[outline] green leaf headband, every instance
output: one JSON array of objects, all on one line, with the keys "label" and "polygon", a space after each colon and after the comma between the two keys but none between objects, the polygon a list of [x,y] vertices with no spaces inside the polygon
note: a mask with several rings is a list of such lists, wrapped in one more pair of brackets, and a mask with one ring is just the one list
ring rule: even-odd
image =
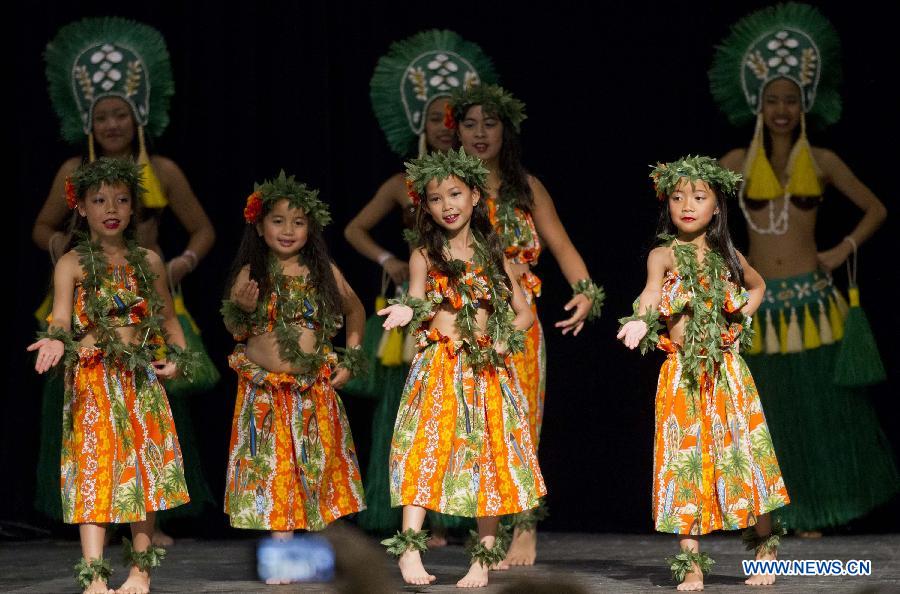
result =
[{"label": "green leaf headband", "polygon": [[138,202],[145,191],[141,185],[142,177],[142,166],[130,160],[101,157],[93,162],[84,164],[77,168],[66,180],[65,186],[67,203],[70,209],[74,209],[79,198],[91,188],[98,187],[102,184],[123,184],[129,187],[132,199]]},{"label": "green leaf headband", "polygon": [[249,224],[257,223],[265,205],[272,206],[281,199],[287,199],[291,208],[302,208],[308,218],[318,223],[322,228],[332,221],[328,206],[318,198],[318,190],[309,188],[303,183],[297,182],[293,175],[288,177],[282,168],[277,178],[270,180],[266,180],[261,184],[254,184],[255,190],[247,199],[244,211],[245,221]]},{"label": "green leaf headband", "polygon": [[733,195],[742,179],[741,175],[733,172],[719,165],[715,159],[704,156],[686,156],[676,161],[668,163],[657,163],[650,175],[659,200],[663,200],[675,190],[682,178],[687,178],[691,183],[700,180],[718,188],[728,196]]},{"label": "green leaf headband", "polygon": [[718,48],[709,75],[712,94],[722,110],[734,124],[741,125],[753,119],[761,111],[764,88],[772,81],[783,78],[793,82],[799,87],[804,112],[828,125],[839,120],[841,112],[841,100],[837,88],[841,78],[839,40],[833,27],[815,7],[805,4],[790,3],[762,9],[747,16],[734,25],[730,34]]},{"label": "green leaf headband", "polygon": [[517,133],[520,131],[520,125],[527,117],[525,113],[525,104],[498,85],[483,84],[464,90],[459,90],[453,93],[450,100],[450,106],[446,123],[451,128],[464,119],[469,108],[476,105],[481,105],[483,110],[487,114],[497,115],[511,124]]},{"label": "green leaf headband", "polygon": [[375,114],[392,150],[402,156],[410,155],[416,148],[418,138],[424,131],[427,108],[436,98],[448,96],[456,89],[466,89],[483,82],[494,82],[496,78],[492,63],[479,46],[466,40],[450,30],[428,30],[392,44],[388,53],[379,59],[370,84],[370,97]]},{"label": "green leaf headband", "polygon": [[445,153],[436,151],[430,154],[405,163],[407,176],[406,181],[410,197],[418,205],[428,183],[433,180],[443,181],[452,175],[460,179],[471,188],[477,188],[483,191],[487,182],[488,171],[481,160],[477,157],[468,155],[461,147],[458,151],[450,150]]},{"label": "green leaf headband", "polygon": [[107,97],[118,97],[128,103],[138,124],[152,136],[160,136],[167,126],[169,102],[174,90],[170,63],[164,40],[159,32],[149,26],[122,18],[107,17],[84,19],[64,26],[47,46],[44,54],[50,99],[61,122],[61,134],[65,140],[76,144],[92,131],[92,110],[98,101]]}]

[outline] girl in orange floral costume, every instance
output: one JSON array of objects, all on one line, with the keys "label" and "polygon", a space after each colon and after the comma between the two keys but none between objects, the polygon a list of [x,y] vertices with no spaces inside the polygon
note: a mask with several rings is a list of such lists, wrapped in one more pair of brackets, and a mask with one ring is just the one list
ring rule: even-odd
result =
[{"label": "girl in orange floral costume", "polygon": [[[342,402],[335,391],[363,368],[361,343],[364,320],[363,306],[337,267],[330,260],[321,230],[331,220],[327,206],[318,197],[318,193],[282,173],[258,186],[247,202],[244,214],[247,225],[231,276],[229,296],[221,308],[227,328],[240,341],[228,362],[238,375],[238,390],[232,428],[224,508],[233,527],[271,530],[276,538],[290,538],[296,529],[319,530],[338,518],[365,508],[354,444]],[[339,358],[330,342],[341,326],[342,316],[346,316],[346,347]]]},{"label": "girl in orange floral costume", "polygon": [[[699,550],[699,536],[713,531],[745,528],[744,541],[759,559],[774,559],[783,529],[772,525],[770,512],[790,503],[754,382],[739,350],[749,342],[750,315],[759,307],[766,286],[762,278],[733,247],[727,228],[727,196],[732,196],[741,178],[707,157],[687,157],[675,162],[657,165],[652,174],[661,204],[660,228],[663,244],[651,251],[648,260],[648,279],[630,318],[623,318],[618,336],[628,348],[646,350],[654,345],[668,354],[659,378],[656,400],[656,431],[654,451],[653,515],[657,531],[679,534],[681,552],[669,560],[679,590],[703,590],[703,576],[714,562]],[[750,585],[773,584],[774,575],[754,575],[745,581]]]},{"label": "girl in orange floral costume", "polygon": [[460,150],[428,155],[406,164],[410,194],[417,205],[417,229],[422,242],[410,257],[410,292],[377,313],[386,316],[385,329],[412,324],[417,330],[419,351],[414,359],[402,396],[393,437],[389,467],[392,505],[403,505],[403,531],[383,542],[396,556],[405,582],[424,586],[436,578],[425,571],[419,552],[426,550],[427,535],[421,529],[426,509],[477,519],[478,533],[471,547],[472,562],[468,573],[456,584],[461,587],[486,587],[490,568],[501,563],[506,553],[496,539],[499,516],[534,509],[546,491],[537,461],[528,422],[528,404],[514,375],[508,372],[510,353],[524,349],[525,333],[535,320],[518,283],[514,283],[498,237],[493,231],[482,199],[487,172],[480,160]]},{"label": "girl in orange floral costume", "polygon": [[76,578],[86,593],[106,593],[111,567],[102,557],[107,523],[130,523],[133,542],[125,538],[126,562],[131,568],[129,577],[118,591],[130,593],[149,592],[149,569],[158,566],[166,551],[151,545],[155,512],[188,503],[181,452],[165,390],[159,380],[174,377],[180,370],[189,380],[196,363],[196,354],[186,352],[183,332],[175,315],[162,261],[154,252],[138,247],[129,224],[139,214],[142,191],[140,166],[129,161],[101,158],[76,170],[66,184],[66,200],[74,215],[77,243],[59,259],[54,271],[54,299],[48,329],[28,350],[38,350],[36,369],[40,374],[66,359],[60,483],[64,521],[79,524],[83,559],[75,566]]},{"label": "girl in orange floral costume", "polygon": [[[454,91],[447,106],[445,125],[457,131],[460,143],[467,153],[481,159],[488,170],[485,201],[491,222],[510,261],[513,273],[526,297],[536,321],[527,332],[523,352],[513,354],[510,370],[515,376],[528,402],[528,412],[533,441],[537,449],[541,430],[545,398],[547,354],[543,330],[538,315],[537,300],[541,293],[541,281],[533,272],[544,246],[548,247],[573,290],[573,297],[564,305],[569,317],[554,324],[565,335],[578,336],[586,322],[599,318],[604,297],[603,290],[591,280],[585,263],[570,239],[557,213],[553,200],[540,180],[526,172],[521,162],[520,126],[526,118],[524,104],[501,87],[491,84],[481,84]],[[533,565],[536,559],[537,523],[548,514],[543,502],[540,508],[509,518],[515,531],[504,565]]]}]

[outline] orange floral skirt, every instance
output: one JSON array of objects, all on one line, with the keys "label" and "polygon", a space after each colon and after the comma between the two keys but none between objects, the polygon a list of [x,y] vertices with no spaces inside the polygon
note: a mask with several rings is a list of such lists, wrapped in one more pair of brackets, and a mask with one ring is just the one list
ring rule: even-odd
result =
[{"label": "orange floral skirt", "polygon": [[127,523],[145,520],[147,512],[170,509],[189,502],[181,453],[166,393],[151,367],[133,372],[117,362],[103,358],[102,350],[92,347],[80,349],[79,360],[66,370],[61,461],[61,483],[63,515],[65,523]]},{"label": "orange floral skirt", "polygon": [[544,405],[546,392],[546,348],[544,335],[537,311],[537,298],[540,287],[540,280],[536,289],[538,293],[534,293],[534,288],[525,285],[523,279],[523,287],[536,320],[526,332],[525,339],[525,349],[511,356],[510,372],[520,386],[527,403],[528,422],[532,435],[532,440],[536,450],[538,447],[543,418]]},{"label": "orange floral skirt", "polygon": [[335,519],[365,509],[363,489],[353,441],[343,404],[330,383],[331,367],[325,364],[316,375],[305,376],[270,372],[249,360],[245,354],[243,345],[238,345],[228,362],[238,375],[238,390],[232,427],[225,499],[225,510],[233,527],[287,531],[299,529],[320,530]]},{"label": "orange floral skirt", "polygon": [[661,369],[656,397],[656,431],[654,447],[653,514],[656,531],[686,535],[701,535],[717,530],[734,530],[754,525],[758,515],[770,512],[789,503],[789,499],[774,450],[754,381],[743,359],[735,352],[727,349],[717,374],[702,374],[696,387],[687,387],[682,381],[681,355],[676,345],[663,335],[659,346],[669,354]]},{"label": "orange floral skirt", "polygon": [[419,351],[412,363],[401,401],[395,426],[390,455],[390,485],[392,506],[417,505],[449,515],[475,517],[506,515],[535,508],[546,490],[532,442],[528,418],[528,409],[520,388],[505,368],[486,366],[478,372],[466,364],[464,347],[433,329],[427,334],[421,334]]}]

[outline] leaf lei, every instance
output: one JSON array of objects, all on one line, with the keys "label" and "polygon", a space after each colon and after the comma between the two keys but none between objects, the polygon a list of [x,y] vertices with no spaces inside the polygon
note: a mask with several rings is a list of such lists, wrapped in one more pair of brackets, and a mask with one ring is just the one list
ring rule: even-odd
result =
[{"label": "leaf lei", "polygon": [[696,563],[703,575],[708,574],[715,562],[707,553],[695,553],[683,548],[680,553],[672,557],[667,558],[666,561],[670,566],[673,579],[677,584],[683,582],[687,573],[693,571],[693,565]]},{"label": "leaf lei", "polygon": [[398,530],[396,534],[392,537],[381,541],[382,545],[386,546],[387,552],[398,557],[409,550],[421,552],[427,551],[428,530],[422,530],[416,531],[410,528],[402,532]]},{"label": "leaf lei", "polygon": [[496,231],[501,238],[505,249],[523,246],[531,246],[534,242],[534,237],[530,226],[523,224],[517,214],[515,201],[498,195],[495,200],[496,210],[494,214],[496,222],[495,227]]},{"label": "leaf lei", "polygon": [[[126,240],[126,260],[133,270],[137,285],[137,292],[147,303],[147,315],[135,326],[136,336],[140,339],[139,343],[124,343],[111,323],[109,313],[111,306],[108,300],[99,296],[109,265],[101,245],[83,234],[74,249],[79,256],[79,262],[83,272],[82,286],[85,297],[85,313],[93,327],[93,331],[97,338],[95,346],[102,351],[105,358],[122,362],[131,371],[148,367],[157,357],[157,350],[163,345],[167,350],[166,356],[175,363],[187,379],[191,379],[198,354],[168,343],[168,336],[161,324],[162,299],[156,291],[153,282],[157,276],[152,270],[144,250],[133,240]],[[67,360],[71,360],[71,354],[67,351]],[[63,341],[71,350],[71,343]]]},{"label": "leaf lei", "polygon": [[[288,277],[283,274],[281,267],[275,258],[270,258],[268,272],[275,297],[274,332],[281,359],[293,367],[307,371],[316,371],[328,362],[328,356],[332,349],[330,339],[340,327],[340,316],[332,316],[317,320],[319,328],[314,331],[316,343],[312,352],[304,352],[300,346],[301,330],[286,320],[298,318],[298,309],[304,306],[302,302],[290,299],[283,293]],[[253,326],[263,326],[268,317],[268,299],[260,300],[255,311],[248,313],[231,300],[223,300],[221,311],[228,328],[245,330],[235,338],[239,340],[243,339]],[[339,365],[347,369],[355,378],[364,375],[367,368],[365,353],[358,347],[333,349],[340,353]]]},{"label": "leaf lei", "polygon": [[591,302],[591,307],[586,318],[587,321],[593,321],[600,318],[603,304],[605,297],[605,292],[603,288],[597,285],[590,278],[580,280],[572,285],[574,295],[584,294]]},{"label": "leaf lei", "polygon": [[478,562],[487,568],[493,567],[503,561],[506,556],[506,549],[501,545],[499,537],[496,538],[493,546],[489,548],[480,540],[478,532],[470,529],[470,538],[467,543],[465,550],[470,556],[473,562]]},{"label": "leaf lei", "polygon": [[82,590],[86,590],[94,580],[99,579],[106,583],[113,572],[109,561],[101,558],[88,560],[82,557],[74,567],[75,578]]},{"label": "leaf lei", "polygon": [[655,349],[659,341],[659,335],[664,329],[663,325],[659,320],[659,311],[653,308],[648,308],[643,315],[639,313],[640,301],[639,296],[633,303],[632,308],[633,312],[632,316],[619,318],[620,328],[630,321],[642,321],[648,326],[648,331],[639,343],[639,347],[641,355],[645,355],[648,351]]},{"label": "leaf lei", "polygon": [[132,543],[129,539],[123,537],[123,564],[126,566],[134,566],[143,572],[147,572],[152,568],[158,567],[167,554],[165,548],[150,545],[146,551],[140,552],[134,550]]},{"label": "leaf lei", "polygon": [[[729,323],[724,314],[726,295],[726,285],[727,267],[722,256],[711,250],[707,251],[702,265],[698,262],[696,245],[690,244],[679,244],[673,236],[661,235],[665,245],[671,245],[675,254],[676,267],[689,294],[694,295],[691,302],[692,314],[685,325],[684,340],[682,351],[683,379],[690,386],[696,386],[702,373],[712,374],[724,358],[721,342],[721,334],[723,329],[728,327]],[[701,283],[701,279],[708,279],[708,287]],[[745,330],[749,335],[749,327]]]},{"label": "leaf lei", "polygon": [[478,328],[476,318],[479,301],[475,298],[473,287],[462,280],[466,270],[466,262],[456,259],[451,261],[452,278],[456,280],[456,291],[462,299],[462,305],[457,313],[455,324],[460,336],[460,340],[467,345],[467,363],[477,369],[486,365],[505,366],[504,357],[498,354],[494,345],[505,343],[510,353],[520,352],[524,350],[525,342],[525,333],[514,328],[512,323],[515,318],[515,313],[510,304],[511,291],[507,287],[506,275],[494,265],[487,250],[483,238],[477,235],[474,247],[473,264],[487,275],[491,292],[491,310],[486,325],[486,335],[491,339],[491,344],[483,346],[475,335]]},{"label": "leaf lei", "polygon": [[773,524],[770,533],[764,536],[758,535],[753,527],[749,527],[744,530],[742,534],[742,541],[748,551],[762,552],[770,554],[776,551],[780,545],[780,539],[787,534],[787,531],[779,518]]}]

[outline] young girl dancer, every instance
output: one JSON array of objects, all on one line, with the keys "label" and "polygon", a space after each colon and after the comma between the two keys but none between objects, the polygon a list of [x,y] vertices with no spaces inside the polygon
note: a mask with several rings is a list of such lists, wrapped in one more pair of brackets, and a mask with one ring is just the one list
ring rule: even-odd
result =
[{"label": "young girl dancer", "polygon": [[[493,226],[501,240],[505,255],[510,259],[514,278],[522,288],[536,320],[526,334],[524,351],[513,355],[511,368],[528,402],[528,412],[534,446],[538,448],[544,409],[547,357],[543,331],[538,316],[537,300],[541,292],[541,281],[533,272],[544,246],[548,247],[574,291],[565,308],[570,317],[554,325],[564,334],[578,335],[585,322],[599,317],[604,296],[603,290],[591,280],[586,266],[559,219],[553,200],[539,179],[527,173],[521,161],[520,126],[526,118],[524,104],[498,85],[482,84],[453,92],[447,112],[446,124],[457,131],[461,145],[467,153],[481,158],[489,171],[484,199]],[[512,541],[503,565],[533,565],[536,558],[537,522],[547,514],[544,504],[538,508],[511,518],[514,529]]]},{"label": "young girl dancer", "polygon": [[407,164],[408,185],[417,209],[417,230],[422,242],[410,258],[410,293],[377,313],[386,316],[385,329],[411,324],[418,332],[419,351],[413,362],[401,400],[391,448],[390,481],[392,504],[403,506],[403,531],[383,542],[399,559],[400,570],[406,583],[424,585],[436,580],[423,567],[419,552],[426,550],[426,532],[421,530],[426,508],[450,515],[478,518],[477,541],[471,547],[472,565],[457,587],[482,587],[488,584],[488,569],[504,559],[502,547],[495,545],[499,516],[535,508],[546,491],[534,451],[528,421],[528,407],[518,384],[507,371],[510,353],[524,349],[524,333],[535,319],[517,282],[513,282],[499,239],[492,230],[483,199],[487,172],[480,160],[460,150],[428,155]]},{"label": "young girl dancer", "polygon": [[[679,534],[681,552],[669,560],[679,590],[703,590],[703,577],[713,562],[699,547],[699,536],[716,530],[745,528],[744,539],[749,549],[755,549],[757,559],[775,559],[781,528],[772,526],[769,513],[789,502],[754,382],[738,350],[749,342],[749,316],[759,307],[765,288],[763,279],[732,246],[727,225],[726,199],[733,195],[741,178],[707,157],[687,157],[675,162],[658,165],[651,173],[661,205],[659,226],[663,243],[649,253],[647,285],[634,305],[634,315],[620,320],[623,325],[617,336],[630,350],[639,346],[643,354],[653,345],[667,353],[658,382],[654,455],[653,514],[657,531]],[[774,575],[753,575],[745,582],[750,585],[774,584]]]},{"label": "young girl dancer", "polygon": [[[275,537],[290,538],[295,529],[320,530],[339,517],[361,511],[365,506],[353,441],[342,402],[335,391],[363,367],[361,343],[364,320],[364,308],[336,265],[330,260],[322,231],[331,218],[327,207],[313,190],[283,173],[263,183],[248,197],[244,213],[247,225],[232,272],[229,295],[222,308],[226,326],[239,342],[228,363],[238,373],[238,389],[230,443],[225,510],[233,527],[272,530]],[[346,349],[333,349],[331,341],[341,326],[342,316],[346,317]]]},{"label": "young girl dancer", "polygon": [[105,532],[107,523],[131,523],[132,541],[125,539],[125,561],[131,568],[129,577],[117,592],[132,594],[149,592],[149,569],[158,566],[166,550],[151,545],[155,512],[188,503],[181,453],[165,391],[159,380],[173,377],[180,371],[189,377],[196,358],[184,350],[184,335],[174,312],[163,263],[156,253],[137,246],[131,219],[139,219],[142,192],[140,167],[131,161],[102,158],[78,168],[66,184],[66,202],[74,212],[76,234],[55,266],[53,308],[47,332],[27,349],[38,351],[35,369],[41,374],[65,359],[65,388],[60,481],[64,522],[79,524],[83,557],[75,567],[76,577],[85,593],[106,593],[111,569],[103,554]]}]

